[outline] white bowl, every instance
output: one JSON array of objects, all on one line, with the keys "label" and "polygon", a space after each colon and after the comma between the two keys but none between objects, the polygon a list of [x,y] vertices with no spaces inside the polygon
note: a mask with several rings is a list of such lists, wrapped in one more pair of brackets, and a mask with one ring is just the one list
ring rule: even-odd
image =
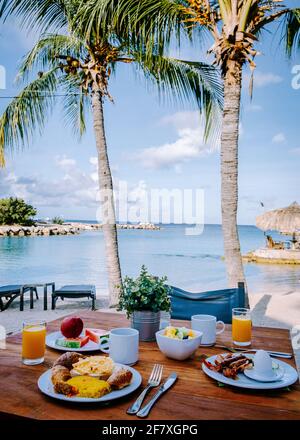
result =
[{"label": "white bowl", "polygon": [[195,337],[191,339],[177,339],[168,337],[163,334],[165,330],[165,329],[156,332],[156,340],[160,350],[168,357],[173,359],[180,360],[184,360],[190,357],[197,349],[200,346],[203,333],[195,330],[193,330]]}]

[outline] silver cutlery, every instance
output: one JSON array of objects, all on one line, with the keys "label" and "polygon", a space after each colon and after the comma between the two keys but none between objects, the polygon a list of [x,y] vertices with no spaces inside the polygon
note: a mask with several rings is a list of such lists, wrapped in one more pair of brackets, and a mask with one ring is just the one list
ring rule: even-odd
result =
[{"label": "silver cutlery", "polygon": [[155,364],[150,375],[147,386],[146,387],[142,392],[137,399],[129,409],[128,407],[127,413],[132,415],[137,413],[141,407],[142,404],[145,397],[151,388],[157,387],[160,383],[162,378],[163,366],[159,364]]},{"label": "silver cutlery", "polygon": [[[215,345],[216,348],[220,348],[225,349],[233,353],[238,353],[236,352],[245,353],[255,353],[259,350],[257,349],[247,349],[236,347],[234,348],[226,346],[220,345]],[[291,353],[280,352],[274,351],[270,351],[266,350],[267,353],[272,357],[282,358],[289,359],[293,358],[293,354]]]},{"label": "silver cutlery", "polygon": [[157,392],[152,398],[137,414],[137,416],[142,418],[147,417],[149,413],[153,406],[156,402],[161,396],[164,393],[176,382],[177,378],[177,374],[173,372],[164,383],[165,384],[162,384]]}]

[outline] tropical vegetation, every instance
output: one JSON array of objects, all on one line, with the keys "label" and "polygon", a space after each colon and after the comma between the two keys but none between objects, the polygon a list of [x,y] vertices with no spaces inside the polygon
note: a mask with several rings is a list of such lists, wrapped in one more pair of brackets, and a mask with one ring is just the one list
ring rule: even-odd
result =
[{"label": "tropical vegetation", "polygon": [[53,217],[51,221],[52,221],[53,224],[63,225],[64,223],[64,219],[62,217],[56,216],[54,217]]},{"label": "tropical vegetation", "polygon": [[132,315],[134,311],[150,311],[154,312],[163,311],[169,312],[171,305],[169,296],[170,294],[170,288],[166,283],[168,277],[163,277],[161,278],[153,276],[148,273],[147,268],[143,265],[141,268],[140,274],[136,279],[126,276],[123,282],[118,308],[118,310],[126,310],[128,318]]},{"label": "tropical vegetation", "polygon": [[10,197],[0,199],[0,225],[15,225],[29,226],[34,224],[33,217],[36,215],[37,211],[33,206],[27,203],[21,198]]},{"label": "tropical vegetation", "polygon": [[[292,10],[284,5],[281,0],[119,0],[115,3],[115,13],[116,21],[119,14],[129,14],[131,18],[129,32],[138,33],[145,36],[148,42],[147,47],[150,52],[155,45],[170,46],[173,42],[172,35],[180,43],[183,33],[195,41],[200,41],[202,50],[204,44],[208,42],[208,54],[213,57],[213,64],[219,68],[224,84],[224,102],[221,137],[221,202],[225,260],[229,285],[236,288],[238,282],[245,282],[237,224],[238,194],[238,151],[242,78],[244,66],[248,66],[250,70],[250,93],[252,93],[253,81],[253,74],[256,66],[255,59],[259,52],[257,47],[269,25],[276,22],[288,28],[287,39],[289,48],[299,44],[299,8]],[[104,12],[98,1],[90,0],[83,8],[82,16],[86,27],[97,21]]]},{"label": "tropical vegetation", "polygon": [[43,35],[23,63],[19,75],[23,80],[33,68],[40,68],[39,77],[23,90],[17,99],[10,104],[0,120],[0,153],[32,134],[35,128],[42,125],[58,89],[65,90],[64,105],[68,119],[78,124],[80,134],[85,130],[84,111],[91,103],[99,161],[99,178],[101,187],[107,191],[103,204],[108,221],[104,228],[111,294],[114,302],[118,295],[115,286],[121,286],[121,274],[119,264],[111,174],[108,159],[103,116],[103,100],[111,97],[108,88],[110,76],[119,62],[137,65],[147,78],[158,84],[160,91],[174,93],[182,99],[193,99],[206,114],[206,135],[213,126],[212,112],[221,101],[216,71],[210,66],[200,62],[194,63],[171,59],[164,56],[173,44],[180,43],[184,35],[194,41],[200,41],[202,47],[208,42],[207,51],[222,76],[224,87],[224,101],[221,137],[221,201],[225,259],[229,285],[236,286],[239,281],[244,281],[244,275],[237,224],[238,192],[238,151],[242,78],[244,66],[249,66],[251,72],[250,89],[252,91],[255,59],[258,54],[257,45],[262,40],[263,32],[271,23],[280,22],[285,26],[288,51],[299,45],[299,8],[292,10],[284,6],[281,0],[86,0],[41,0],[37,2],[18,0],[2,0],[0,11],[2,17],[13,14],[22,17],[25,25],[33,23],[47,31],[52,27],[66,29],[68,33]]},{"label": "tropical vegetation", "polygon": [[290,56],[295,52],[300,49],[300,8],[296,8],[288,13],[286,17],[285,36],[287,54]]},{"label": "tropical vegetation", "polygon": [[[153,49],[151,55],[145,52],[142,42],[121,33],[119,23],[125,18],[121,16],[116,24],[107,17],[99,23],[90,25],[88,31],[84,31],[76,14],[81,1],[75,0],[44,0],[37,2],[30,2],[15,0],[2,0],[0,12],[2,16],[13,14],[22,17],[26,25],[33,22],[48,30],[52,26],[60,27],[65,33],[42,33],[38,41],[22,63],[18,75],[18,82],[26,82],[33,72],[37,72],[37,77],[31,81],[7,107],[0,120],[0,152],[4,160],[4,150],[24,143],[32,136],[37,128],[42,128],[58,97],[62,94],[63,109],[67,119],[81,136],[86,128],[86,114],[91,107],[98,158],[98,168],[102,213],[110,298],[111,306],[118,302],[119,290],[122,282],[118,248],[112,176],[108,156],[104,122],[103,103],[105,99],[112,100],[109,90],[109,79],[119,63],[135,64],[142,73],[165,93],[174,93],[180,99],[194,100],[198,107],[203,110],[210,122],[214,110],[220,107],[222,99],[222,91],[216,70],[212,66],[198,62],[187,62],[166,57],[158,50]],[[106,4],[106,0],[98,4]]]}]

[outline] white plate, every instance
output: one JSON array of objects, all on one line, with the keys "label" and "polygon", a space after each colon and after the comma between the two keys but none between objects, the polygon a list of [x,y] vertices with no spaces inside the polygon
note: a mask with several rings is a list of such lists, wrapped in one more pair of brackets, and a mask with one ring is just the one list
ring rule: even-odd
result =
[{"label": "white plate", "polygon": [[123,367],[131,371],[133,375],[131,383],[126,387],[120,390],[113,391],[110,393],[105,395],[100,398],[90,398],[78,397],[74,396],[72,397],[68,397],[62,394],[55,393],[51,379],[51,369],[47,371],[41,375],[38,381],[38,386],[41,392],[45,394],[50,397],[60,400],[69,402],[80,403],[87,403],[108,402],[116,399],[121,398],[135,391],[141,384],[142,378],[139,372],[131,367],[124,365],[115,363],[115,366],[119,368]]},{"label": "white plate", "polygon": [[[56,344],[56,340],[63,337],[62,333],[59,331],[48,334],[46,337],[46,345],[51,348],[61,351],[67,352],[87,352],[98,351],[100,350],[99,345],[92,341],[89,341],[87,344],[80,348],[72,348],[64,347],[57,345]],[[83,336],[85,335],[80,335]]]},{"label": "white plate", "polygon": [[[260,389],[264,390],[271,389],[276,389],[290,386],[297,381],[299,377],[297,371],[293,367],[286,363],[282,361],[276,359],[276,363],[278,363],[279,367],[284,368],[284,375],[281,380],[273,382],[259,382],[251,379],[247,377],[242,373],[238,374],[238,378],[236,380],[226,377],[222,374],[209,369],[203,362],[202,364],[202,368],[205,373],[210,377],[222,383],[233,386],[242,388],[253,389]],[[213,355],[205,360],[213,364],[218,355]],[[254,355],[247,354],[246,356],[253,359]],[[225,353],[224,356],[229,353]]]},{"label": "white plate", "polygon": [[278,366],[278,368],[277,369],[272,371],[270,375],[266,376],[259,375],[255,370],[255,368],[249,369],[245,369],[243,374],[253,380],[266,383],[269,382],[273,382],[281,380],[284,376],[285,368]]}]

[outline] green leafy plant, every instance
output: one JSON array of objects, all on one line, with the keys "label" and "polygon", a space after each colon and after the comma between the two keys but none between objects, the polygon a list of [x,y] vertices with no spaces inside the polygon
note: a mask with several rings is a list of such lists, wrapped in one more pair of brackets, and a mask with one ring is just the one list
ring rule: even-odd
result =
[{"label": "green leafy plant", "polygon": [[52,223],[60,225],[63,225],[64,223],[64,219],[58,216],[54,216],[56,217],[52,218]]},{"label": "green leafy plant", "polygon": [[34,224],[34,220],[31,218],[36,215],[37,211],[32,205],[26,203],[23,199],[19,198],[9,197],[11,198],[6,198],[0,199],[0,224],[5,225],[11,225],[16,224],[28,226]]},{"label": "green leafy plant", "polygon": [[169,311],[171,307],[171,304],[169,296],[170,292],[170,287],[166,283],[167,277],[158,278],[149,274],[145,266],[143,265],[139,276],[135,279],[126,276],[122,286],[118,310],[126,310],[128,318],[132,315],[134,311],[150,311],[154,312],[163,311]]}]

